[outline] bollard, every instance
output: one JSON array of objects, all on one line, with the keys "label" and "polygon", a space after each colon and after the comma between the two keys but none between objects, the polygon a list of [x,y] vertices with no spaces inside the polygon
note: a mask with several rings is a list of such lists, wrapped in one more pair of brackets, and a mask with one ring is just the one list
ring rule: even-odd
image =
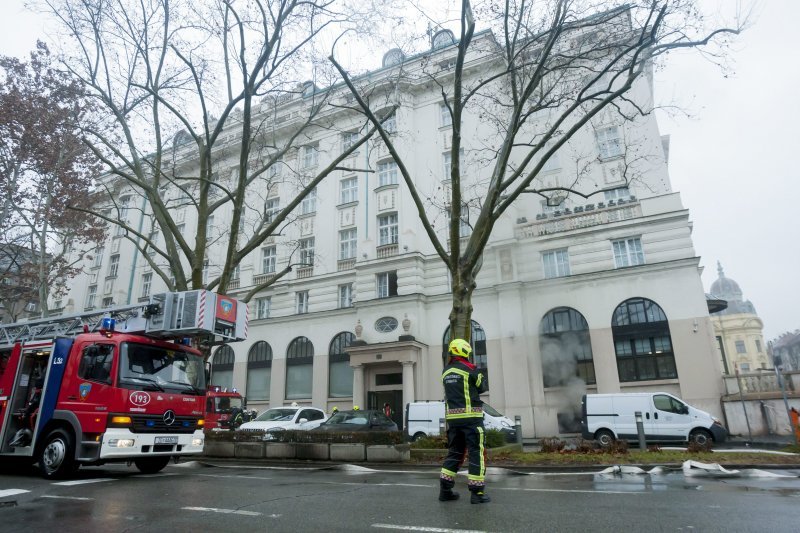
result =
[{"label": "bollard", "polygon": [[643,424],[642,411],[635,411],[635,417],[637,430],[640,450],[645,451],[647,448],[644,431]]},{"label": "bollard", "polygon": [[522,439],[521,420],[521,416],[516,414],[514,418],[515,422],[515,427],[516,443],[522,445]]},{"label": "bollard", "polygon": [[441,435],[445,435],[446,433],[446,423],[445,418],[440,418],[439,421],[439,434]]}]

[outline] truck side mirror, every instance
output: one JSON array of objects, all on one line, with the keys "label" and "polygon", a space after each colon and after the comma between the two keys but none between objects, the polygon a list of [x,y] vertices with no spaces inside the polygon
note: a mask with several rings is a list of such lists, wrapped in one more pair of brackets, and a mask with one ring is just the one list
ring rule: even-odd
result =
[{"label": "truck side mirror", "polygon": [[205,361],[204,366],[204,370],[206,385],[207,385],[207,387],[211,380],[211,364],[209,361]]}]

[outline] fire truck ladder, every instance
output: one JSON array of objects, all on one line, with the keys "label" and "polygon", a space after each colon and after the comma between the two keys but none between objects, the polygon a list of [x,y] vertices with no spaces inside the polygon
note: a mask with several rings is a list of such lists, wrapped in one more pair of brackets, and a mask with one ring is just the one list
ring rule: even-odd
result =
[{"label": "fire truck ladder", "polygon": [[86,332],[94,332],[99,330],[103,318],[113,318],[120,322],[141,316],[147,308],[147,304],[134,305],[110,308],[91,312],[47,318],[38,320],[8,324],[0,324],[0,346],[9,345],[19,342],[27,342],[50,339],[60,336],[71,336]]}]

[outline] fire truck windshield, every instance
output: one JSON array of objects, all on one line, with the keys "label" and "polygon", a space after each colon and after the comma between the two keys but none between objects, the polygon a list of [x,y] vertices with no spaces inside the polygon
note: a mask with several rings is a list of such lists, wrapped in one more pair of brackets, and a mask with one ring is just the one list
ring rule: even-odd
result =
[{"label": "fire truck windshield", "polygon": [[172,350],[159,347],[126,342],[121,345],[119,371],[119,386],[125,388],[163,391],[168,390],[187,394],[200,395],[205,394],[205,378],[203,361],[199,356],[178,350]]},{"label": "fire truck windshield", "polygon": [[242,398],[230,397],[218,397],[214,398],[215,408],[215,412],[220,413],[230,413],[234,408],[243,409],[243,402]]}]

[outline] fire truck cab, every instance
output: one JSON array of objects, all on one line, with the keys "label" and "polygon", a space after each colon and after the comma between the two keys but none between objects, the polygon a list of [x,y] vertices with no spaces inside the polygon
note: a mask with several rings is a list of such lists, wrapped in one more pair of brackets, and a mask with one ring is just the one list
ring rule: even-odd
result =
[{"label": "fire truck cab", "polygon": [[170,459],[202,453],[204,443],[205,365],[201,352],[188,345],[192,338],[201,335],[213,342],[229,342],[244,339],[247,318],[245,306],[233,299],[205,291],[157,294],[147,304],[104,311],[0,326],[0,456],[36,464],[45,478],[66,477],[82,465],[97,465],[109,462],[132,462],[144,473],[154,473],[165,467]]},{"label": "fire truck cab", "polygon": [[215,385],[209,385],[206,396],[205,419],[205,429],[208,431],[219,431],[235,429],[234,417],[239,413],[244,413],[246,406],[245,399],[234,389],[229,389]]}]

